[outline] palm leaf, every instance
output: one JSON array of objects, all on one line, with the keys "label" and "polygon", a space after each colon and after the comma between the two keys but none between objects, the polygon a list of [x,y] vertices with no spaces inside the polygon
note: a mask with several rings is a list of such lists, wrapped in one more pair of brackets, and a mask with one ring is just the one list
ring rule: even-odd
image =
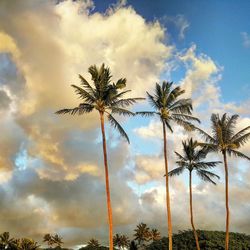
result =
[{"label": "palm leaf", "polygon": [[179,175],[184,171],[185,167],[181,166],[179,167],[174,169],[169,172],[168,175],[171,176]]},{"label": "palm leaf", "polygon": [[128,135],[126,133],[122,127],[117,121],[111,114],[107,113],[108,115],[108,119],[110,123],[114,128],[118,130],[118,131],[122,137],[127,138],[125,139],[129,142],[127,143],[130,143]]},{"label": "palm leaf", "polygon": [[136,114],[126,109],[112,106],[109,108],[111,109],[112,113],[122,115],[133,116]]},{"label": "palm leaf", "polygon": [[93,96],[85,90],[84,89],[80,87],[75,85],[71,85],[75,90],[76,94],[77,94],[83,99],[90,104],[93,104],[96,100],[94,96]]},{"label": "palm leaf", "polygon": [[216,178],[220,179],[221,178],[217,175],[211,172],[204,170],[197,170],[196,172],[198,176],[202,177],[200,178],[207,182],[213,183],[215,186],[216,184],[212,179],[212,178]]},{"label": "palm leaf", "polygon": [[236,157],[242,158],[245,159],[250,160],[250,157],[249,157],[246,155],[236,150],[230,149],[228,149],[227,151],[231,157],[231,155],[234,155]]}]

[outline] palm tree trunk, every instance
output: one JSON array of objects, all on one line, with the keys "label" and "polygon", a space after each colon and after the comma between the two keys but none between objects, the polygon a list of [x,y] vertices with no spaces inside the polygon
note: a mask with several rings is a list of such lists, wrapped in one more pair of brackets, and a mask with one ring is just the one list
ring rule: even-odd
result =
[{"label": "palm tree trunk", "polygon": [[108,166],[107,157],[106,140],[105,133],[104,120],[104,116],[103,112],[100,112],[101,128],[102,133],[103,149],[104,162],[105,170],[106,191],[107,201],[108,216],[109,228],[109,249],[112,250],[113,250],[113,230],[112,213],[111,200],[110,196],[109,179]]},{"label": "palm tree trunk", "polygon": [[166,204],[167,208],[168,226],[168,230],[169,246],[169,250],[172,250],[172,227],[171,214],[170,201],[169,186],[168,169],[167,151],[167,145],[166,130],[164,122],[162,120],[163,127],[164,145],[164,151],[165,169],[166,187]]},{"label": "palm tree trunk", "polygon": [[189,186],[190,202],[190,213],[191,223],[195,239],[196,243],[196,246],[197,250],[200,250],[199,242],[198,240],[198,236],[194,225],[193,216],[192,200],[192,173],[193,172],[189,171]]},{"label": "palm tree trunk", "polygon": [[230,218],[229,205],[229,197],[228,192],[229,194],[228,187],[228,168],[227,161],[226,152],[223,152],[224,163],[225,171],[225,189],[226,205],[226,231],[225,246],[225,250],[228,250],[229,248],[229,222]]}]

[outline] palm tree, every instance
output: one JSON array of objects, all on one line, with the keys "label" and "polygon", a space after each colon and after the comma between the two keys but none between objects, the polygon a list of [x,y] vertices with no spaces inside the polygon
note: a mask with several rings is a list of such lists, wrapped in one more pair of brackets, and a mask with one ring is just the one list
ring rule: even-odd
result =
[{"label": "palm tree", "polygon": [[148,226],[144,223],[139,223],[141,224],[138,224],[136,229],[134,230],[135,232],[134,236],[134,240],[138,241],[138,245],[141,246],[141,245],[144,246],[144,242],[146,242],[150,240],[150,230]]},{"label": "palm tree", "polygon": [[155,241],[162,239],[161,238],[160,231],[159,233],[158,229],[152,229],[150,233],[150,240]]},{"label": "palm tree", "polygon": [[126,116],[131,116],[136,115],[125,108],[145,98],[121,98],[126,94],[132,90],[120,91],[120,89],[126,88],[126,79],[124,78],[119,79],[116,83],[111,83],[111,79],[112,77],[109,68],[103,64],[99,69],[95,65],[89,67],[88,71],[92,77],[93,85],[87,82],[87,80],[80,75],[79,75],[81,82],[81,87],[75,85],[71,85],[75,90],[76,94],[81,98],[83,102],[77,107],[68,109],[63,109],[56,112],[56,114],[69,114],[74,115],[76,114],[81,115],[92,112],[94,110],[98,111],[100,119],[101,127],[103,148],[103,152],[105,171],[106,194],[107,198],[107,204],[109,227],[109,244],[110,249],[113,249],[113,232],[112,210],[110,192],[109,181],[108,166],[106,142],[105,128],[104,123],[104,118],[106,114],[108,119],[108,120],[113,127],[118,130],[121,136],[127,138],[125,139],[129,142],[128,136],[122,127],[114,117],[113,114],[125,115]]},{"label": "palm tree", "polygon": [[5,232],[1,234],[0,237],[0,244],[2,248],[3,246],[3,249],[10,249],[11,247],[14,243],[14,239],[12,238],[10,238],[10,236],[9,232]]},{"label": "palm tree", "polygon": [[235,115],[230,116],[225,113],[221,117],[217,114],[212,114],[211,119],[212,127],[211,125],[212,134],[210,135],[198,127],[197,129],[204,137],[207,142],[200,145],[205,145],[209,147],[210,150],[214,152],[218,152],[222,153],[223,157],[225,173],[225,189],[226,211],[226,231],[225,246],[225,250],[229,250],[229,225],[230,213],[229,208],[228,175],[228,170],[227,155],[232,156],[239,157],[245,159],[250,160],[250,157],[237,150],[247,142],[250,137],[250,126],[248,126],[235,133],[235,127],[237,123],[239,116],[235,114]]},{"label": "palm tree", "polygon": [[92,238],[88,241],[87,246],[90,247],[96,248],[100,247],[99,241],[96,239]]},{"label": "palm tree", "polygon": [[191,115],[192,113],[192,104],[191,99],[179,99],[179,96],[186,92],[178,86],[172,89],[173,83],[163,81],[162,86],[156,83],[154,96],[147,92],[149,102],[155,111],[150,111],[136,112],[143,116],[158,116],[162,122],[163,130],[164,151],[165,167],[166,194],[166,202],[168,222],[169,249],[172,250],[172,223],[171,219],[170,196],[169,191],[168,168],[167,151],[167,147],[166,126],[173,133],[172,122],[182,126],[188,130],[193,130],[194,126],[190,121],[195,121],[199,122],[199,120]]},{"label": "palm tree", "polygon": [[55,246],[60,249],[62,244],[63,244],[62,237],[61,238],[58,234],[54,234],[56,235],[52,236],[53,244],[57,245]]},{"label": "palm tree", "polygon": [[23,238],[20,240],[19,239],[18,250],[38,250],[40,246],[39,247],[38,243],[31,239]]},{"label": "palm tree", "polygon": [[43,242],[47,242],[48,247],[51,248],[54,243],[53,236],[50,234],[45,234],[43,238]]},{"label": "palm tree", "polygon": [[197,141],[194,142],[192,138],[182,142],[183,148],[183,155],[176,152],[174,153],[177,155],[178,159],[177,163],[178,167],[169,172],[169,176],[180,175],[186,168],[189,172],[189,187],[190,209],[190,216],[191,224],[196,242],[196,246],[197,250],[200,250],[199,242],[198,237],[194,224],[193,216],[192,193],[192,172],[195,171],[198,176],[203,180],[215,184],[217,184],[211,179],[215,177],[219,179],[219,176],[209,171],[209,169],[214,167],[221,162],[219,161],[212,161],[208,162],[204,161],[209,151],[209,148],[205,146],[200,149],[197,149],[198,145],[199,145]]},{"label": "palm tree", "polygon": [[124,235],[116,234],[113,238],[114,246],[116,246],[120,249],[125,249],[129,247],[130,243],[129,239],[128,237]]}]

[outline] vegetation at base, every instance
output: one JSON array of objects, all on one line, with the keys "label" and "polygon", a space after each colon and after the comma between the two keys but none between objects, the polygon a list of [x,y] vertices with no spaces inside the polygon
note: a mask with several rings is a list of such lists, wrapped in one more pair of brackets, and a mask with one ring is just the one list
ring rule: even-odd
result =
[{"label": "vegetation at base", "polygon": [[[117,234],[113,237],[117,239],[117,241],[125,243],[116,245],[116,241],[114,240],[115,246],[114,250],[168,250],[169,241],[167,237],[161,238],[157,229],[151,229],[146,224],[140,223],[134,231],[135,231],[133,238],[128,240],[128,236]],[[18,239],[11,238],[8,232],[0,234],[0,250],[72,250],[72,249],[59,246],[53,246],[42,248],[40,244],[31,239],[24,238]],[[225,232],[219,231],[214,231],[196,230],[199,237],[200,250],[225,250]],[[173,250],[192,250],[196,249],[196,245],[193,232],[192,230],[186,230],[184,231],[180,231],[173,235]],[[229,250],[250,250],[250,235],[239,233],[230,233],[230,241]],[[92,238],[86,243],[87,245],[78,249],[79,250],[108,250],[109,248],[101,245],[97,239]],[[122,241],[118,239],[123,239]]]},{"label": "vegetation at base", "polygon": [[[199,237],[200,248],[203,250],[225,250],[225,232],[219,231],[209,231],[197,230]],[[196,249],[196,246],[193,233],[190,229],[186,231],[181,231],[178,233],[173,235],[173,250],[192,250]],[[230,233],[230,243],[229,250],[250,250],[250,236],[240,233]],[[145,248],[147,250],[168,250],[168,238],[164,237],[161,240],[155,241]]]}]

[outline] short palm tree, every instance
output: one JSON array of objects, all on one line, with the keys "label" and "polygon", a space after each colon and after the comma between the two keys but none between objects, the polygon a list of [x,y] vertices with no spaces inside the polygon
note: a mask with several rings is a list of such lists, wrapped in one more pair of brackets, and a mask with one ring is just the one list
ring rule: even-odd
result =
[{"label": "short palm tree", "polygon": [[199,120],[191,115],[192,113],[192,104],[191,99],[181,99],[179,98],[185,91],[178,86],[173,88],[173,83],[163,81],[162,86],[156,83],[154,96],[147,92],[149,102],[155,111],[149,111],[137,112],[137,114],[144,116],[158,116],[162,122],[163,130],[164,151],[165,167],[166,191],[166,202],[168,221],[169,250],[172,250],[172,222],[171,218],[170,197],[169,189],[168,170],[167,149],[167,145],[166,126],[173,133],[172,124],[175,123],[183,127],[188,130],[194,130],[194,125],[190,122],[195,121],[199,122]]},{"label": "short palm tree", "polygon": [[139,223],[141,224],[138,224],[136,229],[134,230],[135,232],[134,236],[134,240],[136,240],[137,241],[139,246],[144,246],[144,242],[148,242],[150,239],[150,230],[148,226],[144,223]]},{"label": "short palm tree", "polygon": [[114,117],[113,114],[125,115],[126,116],[132,116],[136,114],[126,109],[129,106],[135,103],[139,100],[141,100],[144,98],[124,98],[122,97],[131,90],[121,91],[120,90],[126,87],[126,79],[124,78],[119,79],[116,83],[111,83],[111,79],[112,77],[109,68],[103,64],[99,69],[95,65],[89,67],[88,71],[91,75],[93,83],[94,84],[90,84],[86,79],[79,75],[81,82],[81,87],[75,85],[71,85],[75,90],[76,94],[79,96],[82,101],[78,107],[67,109],[63,109],[56,112],[56,114],[67,114],[76,115],[74,114],[82,115],[91,112],[95,110],[98,111],[100,119],[102,136],[103,150],[105,173],[105,177],[107,201],[108,214],[109,228],[109,245],[110,249],[113,249],[113,227],[112,212],[110,192],[109,182],[108,165],[107,155],[106,140],[104,121],[105,115],[112,126],[117,129],[121,136],[126,138],[129,143],[128,136],[122,127]]},{"label": "short palm tree", "polygon": [[129,247],[130,243],[129,238],[125,235],[116,234],[113,238],[114,246],[118,247],[120,249],[127,249]]},{"label": "short palm tree", "polygon": [[225,246],[225,250],[229,250],[229,220],[230,216],[229,205],[229,200],[228,196],[229,194],[228,189],[229,185],[228,180],[228,170],[227,155],[232,156],[239,157],[245,159],[250,160],[248,156],[239,151],[239,148],[245,144],[250,138],[250,125],[241,130],[235,133],[235,127],[237,123],[239,116],[235,114],[235,115],[230,116],[225,113],[220,118],[219,114],[211,114],[211,123],[212,123],[211,127],[212,131],[211,136],[203,130],[199,128],[196,129],[205,137],[206,143],[200,144],[208,146],[211,151],[222,153],[223,157],[225,172],[225,189],[226,211],[226,231]]},{"label": "short palm tree", "polygon": [[54,243],[53,236],[50,234],[45,234],[43,238],[43,242],[46,242],[49,248],[51,248],[52,247]]},{"label": "short palm tree", "polygon": [[63,245],[62,237],[57,234],[56,233],[53,237],[52,235],[53,244],[55,244],[57,248],[61,248],[62,243]]},{"label": "short palm tree", "polygon": [[96,239],[93,238],[89,240],[87,244],[88,248],[89,247],[97,248],[100,247],[99,241]]},{"label": "short palm tree", "polygon": [[182,142],[183,148],[183,155],[176,152],[175,153],[179,159],[176,162],[179,167],[169,172],[169,176],[180,175],[186,168],[189,172],[189,187],[190,209],[190,216],[191,224],[196,242],[196,246],[197,250],[201,250],[200,249],[197,232],[194,225],[193,214],[192,190],[192,172],[195,171],[198,176],[203,180],[211,183],[216,184],[213,180],[214,176],[219,179],[219,176],[208,170],[213,167],[222,162],[218,161],[209,161],[211,162],[204,161],[209,151],[209,149],[205,146],[197,150],[199,144],[191,138],[191,139]]},{"label": "short palm tree", "polygon": [[159,233],[158,229],[152,229],[150,233],[150,240],[155,241],[162,239],[161,238],[160,231]]},{"label": "short palm tree", "polygon": [[14,239],[12,238],[10,238],[10,236],[9,232],[5,232],[1,234],[0,237],[0,246],[4,249],[11,249],[12,244],[14,243]]},{"label": "short palm tree", "polygon": [[20,239],[18,247],[18,250],[38,250],[40,246],[39,247],[38,243],[31,239],[25,238],[21,238],[23,239]]}]

